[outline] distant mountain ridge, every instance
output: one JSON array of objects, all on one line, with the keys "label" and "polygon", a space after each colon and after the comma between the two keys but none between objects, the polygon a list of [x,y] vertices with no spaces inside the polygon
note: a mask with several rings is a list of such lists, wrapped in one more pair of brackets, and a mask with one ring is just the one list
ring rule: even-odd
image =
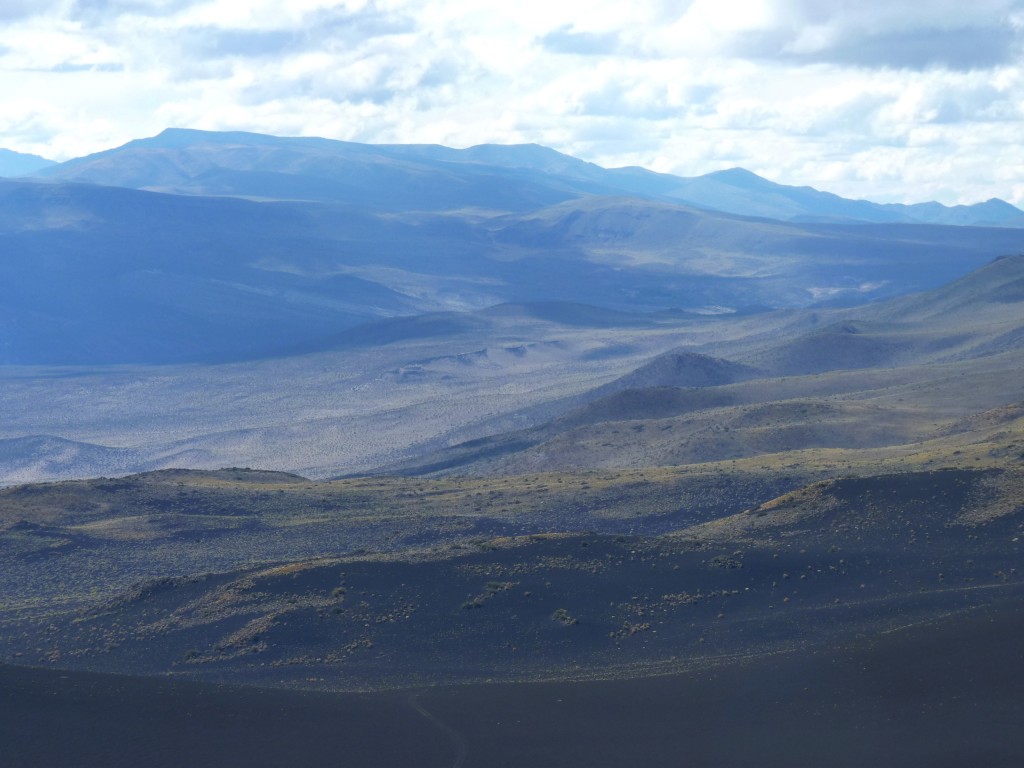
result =
[{"label": "distant mountain ridge", "polygon": [[[1022,211],[1000,202],[952,209],[936,204],[881,206],[804,188],[780,186],[739,168],[687,179],[634,168],[606,169],[537,145],[482,145],[461,150],[432,145],[371,145],[331,140],[169,129],[157,136],[39,170],[34,177],[0,181],[0,364],[166,363],[255,359],[363,344],[396,331],[422,333],[421,324],[376,325],[390,319],[436,313],[477,311],[500,304],[562,307],[580,305],[621,313],[743,313],[788,307],[847,306],[937,287],[1021,246],[1021,229],[1004,225]],[[911,214],[974,226],[912,222]],[[976,226],[983,215],[994,225]]]},{"label": "distant mountain ridge", "polygon": [[0,177],[18,177],[32,174],[57,164],[56,162],[37,155],[17,152],[7,149],[0,148]]},{"label": "distant mountain ridge", "polygon": [[216,132],[171,128],[156,136],[35,171],[40,178],[194,194],[340,202],[408,210],[449,210],[470,207],[521,212],[589,195],[626,195],[743,215],[790,221],[825,222],[922,223],[967,226],[1024,227],[1024,212],[997,198],[973,205],[947,206],[934,202],[909,205],[852,200],[811,188],[777,184],[739,167],[695,177],[681,177],[636,167],[607,169],[539,145],[479,145],[460,150],[436,145],[372,145],[318,138],[284,138],[244,132]]},{"label": "distant mountain ridge", "polygon": [[682,184],[670,192],[670,196],[691,204],[740,215],[749,215],[803,222],[856,221],[883,223],[922,223],[963,226],[1024,226],[1024,211],[996,198],[972,205],[946,206],[936,202],[913,204],[880,204],[864,200],[852,200],[805,186],[791,186],[774,183],[742,168],[734,168],[680,180]]}]

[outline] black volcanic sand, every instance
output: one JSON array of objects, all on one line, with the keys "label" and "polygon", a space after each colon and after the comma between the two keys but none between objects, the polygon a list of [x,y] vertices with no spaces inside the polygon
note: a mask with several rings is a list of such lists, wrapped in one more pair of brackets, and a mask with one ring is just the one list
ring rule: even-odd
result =
[{"label": "black volcanic sand", "polygon": [[893,633],[840,650],[830,649],[758,659],[682,676],[590,683],[482,687],[439,690],[420,697],[424,706],[464,735],[468,743],[467,768],[610,766],[728,766],[732,768],[856,767],[1005,768],[1024,766],[1024,605],[1018,603],[997,609],[984,609],[935,624]]},{"label": "black volcanic sand", "polygon": [[408,691],[368,695],[320,693],[210,685],[171,680],[0,666],[0,766],[7,768],[135,768],[184,767],[315,768],[321,766],[437,766],[450,764],[451,739],[437,724],[413,712]]},{"label": "black volcanic sand", "polygon": [[1024,765],[1024,604],[1017,601],[835,648],[762,658],[683,675],[622,681],[464,686],[423,691],[339,695],[203,685],[164,680],[0,667],[0,741],[3,765],[15,768],[30,766],[349,766],[449,768],[656,766],[800,767],[925,766],[932,768],[1007,768]]}]

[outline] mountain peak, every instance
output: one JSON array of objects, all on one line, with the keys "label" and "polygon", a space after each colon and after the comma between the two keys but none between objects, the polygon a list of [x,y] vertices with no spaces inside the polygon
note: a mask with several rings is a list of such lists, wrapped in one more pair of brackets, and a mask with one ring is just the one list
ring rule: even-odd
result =
[{"label": "mountain peak", "polygon": [[706,175],[724,178],[751,178],[764,179],[751,171],[739,166],[733,167],[712,172]]},{"label": "mountain peak", "polygon": [[155,136],[129,142],[128,146],[137,146],[141,145],[165,148],[178,148],[190,146],[199,143],[232,144],[230,143],[266,144],[282,141],[279,137],[270,136],[262,134],[240,131],[233,131],[221,132],[187,128],[168,127]]},{"label": "mountain peak", "polygon": [[1020,214],[1021,210],[1010,203],[997,197],[993,197],[972,207],[976,209],[991,209],[999,211],[1012,212]]},{"label": "mountain peak", "polygon": [[738,166],[705,174],[707,178],[712,178],[734,184],[745,184],[755,183],[776,185],[768,180],[744,168]]}]

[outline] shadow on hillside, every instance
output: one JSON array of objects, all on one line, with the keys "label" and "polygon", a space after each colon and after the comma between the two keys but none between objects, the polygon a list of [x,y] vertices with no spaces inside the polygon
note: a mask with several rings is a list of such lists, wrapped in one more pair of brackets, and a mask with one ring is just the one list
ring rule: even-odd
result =
[{"label": "shadow on hillside", "polygon": [[329,694],[213,686],[173,681],[0,666],[0,735],[6,766],[209,766],[434,766],[562,768],[633,765],[664,766],[916,766],[954,768],[1024,765],[1024,703],[1018,694],[1024,684],[1024,607],[1018,601],[871,639],[855,639],[849,647],[757,659],[672,677],[598,682],[459,686],[416,693]]}]

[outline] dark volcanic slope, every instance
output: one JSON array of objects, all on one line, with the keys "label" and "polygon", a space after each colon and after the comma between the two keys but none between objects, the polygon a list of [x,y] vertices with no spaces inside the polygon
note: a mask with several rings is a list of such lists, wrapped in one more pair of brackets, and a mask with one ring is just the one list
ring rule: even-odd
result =
[{"label": "dark volcanic slope", "polygon": [[688,675],[589,683],[495,686],[434,690],[419,697],[423,705],[467,737],[467,766],[527,765],[547,768],[638,765],[674,768],[680,764],[740,768],[787,768],[829,765],[850,768],[876,765],[894,768],[1012,766],[1024,760],[1024,738],[1018,726],[1024,715],[1018,692],[1024,677],[1024,655],[1015,639],[1024,627],[1021,604],[1007,603],[873,638],[846,638],[830,648],[743,661]]},{"label": "dark volcanic slope", "polygon": [[1024,667],[1019,638],[1024,630],[1024,614],[1018,604],[1000,604],[873,638],[850,638],[831,648],[762,658],[676,676],[601,682],[463,686],[422,691],[338,695],[214,687],[185,682],[0,667],[0,734],[10,768],[61,765],[114,768],[190,766],[212,768],[239,762],[252,766],[299,764],[306,766],[371,765],[381,768],[456,764],[476,768],[513,764],[541,768],[617,768],[623,766],[727,765],[736,768],[789,768],[793,766],[974,768],[1024,763],[1023,708],[1019,695]]},{"label": "dark volcanic slope", "polygon": [[340,765],[393,767],[417,765],[445,765],[451,751],[450,742],[434,723],[414,713],[404,692],[367,696],[222,687],[175,680],[65,672],[0,666],[0,740],[4,745],[4,768],[49,768],[53,766],[77,766],[81,768],[176,768],[183,765],[205,768],[242,765],[264,768],[297,765],[312,768],[335,768]]},{"label": "dark volcanic slope", "polygon": [[325,687],[402,686],[419,683],[645,675],[727,657],[746,657],[843,641],[857,633],[874,634],[1004,599],[1021,600],[1020,548],[1024,527],[1021,470],[934,471],[821,482],[742,513],[696,525],[662,537],[538,533],[512,537],[460,538],[453,546],[429,552],[305,560],[207,575],[149,580],[82,611],[9,611],[1,634],[7,659],[91,669],[154,674],[174,672],[211,679],[285,686],[313,679]]}]

